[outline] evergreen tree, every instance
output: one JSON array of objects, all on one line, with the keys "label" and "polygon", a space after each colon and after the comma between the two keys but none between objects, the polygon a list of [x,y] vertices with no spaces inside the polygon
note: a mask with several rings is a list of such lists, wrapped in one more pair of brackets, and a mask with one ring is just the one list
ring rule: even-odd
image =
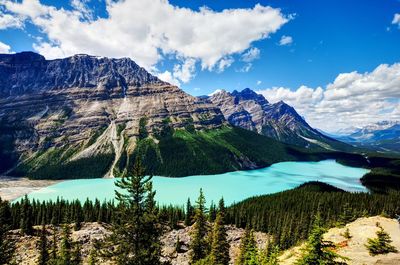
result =
[{"label": "evergreen tree", "polygon": [[60,265],[69,265],[73,264],[72,261],[72,256],[71,251],[72,253],[72,247],[71,230],[69,224],[64,224],[66,225],[63,225],[62,237],[61,242],[60,253],[57,264]]},{"label": "evergreen tree", "polygon": [[7,264],[11,262],[15,249],[15,245],[13,241],[9,238],[8,232],[10,228],[11,218],[11,213],[9,204],[6,200],[5,202],[0,199],[0,264]]},{"label": "evergreen tree", "polygon": [[82,225],[83,219],[83,214],[81,205],[78,200],[77,202],[76,200],[74,209],[75,211],[75,215],[74,222],[75,220],[74,226],[74,230],[76,231],[80,230]]},{"label": "evergreen tree", "polygon": [[216,218],[217,212],[216,206],[215,205],[213,201],[212,200],[210,206],[209,210],[209,214],[208,216],[209,218],[209,222],[214,222]]},{"label": "evergreen tree", "polygon": [[37,246],[39,250],[39,254],[38,265],[44,265],[48,264],[49,258],[48,246],[47,233],[46,227],[43,221],[42,227],[40,233],[40,237]]},{"label": "evergreen tree", "polygon": [[322,225],[321,219],[319,213],[317,213],[311,233],[304,249],[302,257],[295,263],[298,265],[321,265],[319,264],[333,265],[346,264],[345,260],[348,259],[339,255],[332,250],[336,247],[332,242],[324,240],[323,236],[326,230]]},{"label": "evergreen tree", "polygon": [[259,265],[277,265],[279,264],[279,260],[278,259],[280,251],[278,246],[273,243],[269,240],[268,241],[266,248],[262,251],[259,252],[259,256],[258,259]]},{"label": "evergreen tree", "polygon": [[187,227],[188,226],[192,225],[193,212],[193,208],[191,204],[190,198],[188,198],[186,206],[185,218],[184,223]]},{"label": "evergreen tree", "polygon": [[223,215],[220,211],[219,213],[218,211],[216,219],[214,223],[213,234],[213,239],[211,249],[211,259],[213,263],[213,264],[220,265],[228,265],[230,260],[229,253],[229,244],[227,240],[227,235],[223,220]]},{"label": "evergreen tree", "polygon": [[377,238],[369,238],[367,242],[366,246],[371,256],[373,256],[381,254],[386,254],[392,252],[396,253],[398,252],[396,248],[392,245],[391,246],[392,241],[389,235],[383,228],[378,222],[376,226],[380,229],[376,232]]},{"label": "evergreen tree", "polygon": [[245,233],[241,240],[239,257],[236,261],[236,265],[257,265],[258,261],[258,252],[254,236],[254,234],[253,230],[246,229]]},{"label": "evergreen tree", "polygon": [[194,227],[193,229],[191,243],[190,247],[192,251],[191,258],[191,263],[193,264],[198,261],[204,259],[207,255],[208,246],[206,238],[207,234],[206,212],[205,203],[206,203],[204,195],[202,189],[200,189],[200,194],[196,203],[195,213],[194,220]]},{"label": "evergreen tree", "polygon": [[81,264],[82,260],[80,249],[81,247],[79,242],[74,242],[73,245],[73,247],[71,255],[71,264],[76,265],[77,265]]},{"label": "evergreen tree", "polygon": [[99,253],[101,245],[99,241],[98,240],[94,240],[92,247],[90,251],[88,261],[88,265],[97,265],[99,261],[98,258]]},{"label": "evergreen tree", "polygon": [[33,233],[33,229],[32,224],[33,220],[32,215],[32,211],[30,203],[28,197],[27,199],[27,195],[25,195],[25,196],[21,203],[22,204],[21,215],[20,228],[23,233],[28,235],[32,235]]},{"label": "evergreen tree", "polygon": [[338,224],[339,226],[343,226],[350,222],[354,221],[354,214],[352,209],[349,204],[350,203],[345,203],[343,207],[343,209],[340,215],[339,216]]},{"label": "evergreen tree", "polygon": [[58,261],[58,248],[57,241],[56,228],[57,227],[53,226],[52,233],[51,250],[49,254],[50,254],[49,264],[54,265],[56,265]]},{"label": "evergreen tree", "polygon": [[112,234],[107,240],[112,246],[111,252],[107,253],[110,256],[114,256],[117,264],[154,265],[160,264],[161,248],[161,244],[160,240],[161,230],[156,212],[156,206],[154,198],[155,194],[152,188],[151,177],[146,177],[139,158],[137,158],[132,170],[119,180],[116,181],[116,185],[124,191],[123,193],[116,191],[116,197],[120,204],[117,210],[117,216],[118,222],[113,223]]}]

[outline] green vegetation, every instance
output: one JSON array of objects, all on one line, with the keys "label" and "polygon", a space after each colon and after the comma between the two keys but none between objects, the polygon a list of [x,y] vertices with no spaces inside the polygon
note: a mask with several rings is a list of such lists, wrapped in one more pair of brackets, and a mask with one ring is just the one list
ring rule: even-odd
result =
[{"label": "green vegetation", "polygon": [[347,258],[341,256],[334,252],[335,246],[331,241],[327,241],[322,238],[327,229],[323,227],[323,225],[319,213],[317,213],[315,220],[313,224],[312,229],[307,242],[303,250],[302,257],[295,263],[298,265],[316,265],[320,264],[333,265],[345,265]]},{"label": "green vegetation", "polygon": [[9,234],[9,229],[10,231],[12,221],[11,218],[11,211],[9,203],[6,201],[2,201],[0,197],[0,254],[1,252],[0,259],[0,264],[8,264],[11,262],[13,255],[15,251],[15,244],[14,242],[11,238]]},{"label": "green vegetation", "polygon": [[190,248],[192,252],[190,259],[192,264],[197,262],[207,257],[208,248],[206,238],[208,231],[206,220],[206,216],[205,199],[204,194],[200,188],[200,194],[198,199],[196,202],[194,221],[194,226],[191,237],[192,237]]},{"label": "green vegetation", "polygon": [[190,132],[186,130],[175,130],[172,135],[164,134],[164,137],[159,138],[159,143],[157,144],[150,138],[140,139],[130,161],[134,161],[134,157],[142,156],[147,173],[167,176],[178,177],[196,174],[211,174],[253,167],[264,167],[276,162],[291,160],[295,160],[296,156],[290,154],[290,148],[283,144],[272,139],[238,128],[224,127],[224,128],[206,131]]},{"label": "green vegetation", "polygon": [[121,193],[116,190],[116,198],[121,206],[117,208],[118,222],[114,222],[112,228],[112,233],[105,241],[105,256],[114,260],[119,264],[155,265],[160,264],[161,249],[161,245],[160,241],[161,231],[156,210],[156,204],[154,199],[155,193],[152,189],[151,177],[146,177],[139,158],[137,159],[131,172],[126,176],[117,181],[116,185],[128,193]]},{"label": "green vegetation", "polygon": [[369,164],[369,168],[371,168],[371,172],[362,177],[361,181],[366,187],[376,192],[385,192],[392,189],[400,190],[400,158],[384,156],[368,156]]},{"label": "green vegetation", "polygon": [[315,182],[302,185],[295,189],[269,195],[254,197],[233,205],[228,208],[226,216],[227,223],[231,223],[243,228],[248,227],[260,231],[266,232],[274,237],[274,241],[279,245],[281,249],[286,249],[299,243],[307,239],[312,230],[314,217],[319,211],[321,220],[325,227],[333,227],[341,223],[345,211],[349,211],[346,216],[352,215],[350,220],[364,216],[370,216],[382,214],[393,217],[400,212],[400,191],[391,191],[386,194],[354,193],[345,192],[326,184]]},{"label": "green vegetation", "polygon": [[87,157],[71,161],[70,158],[77,152],[77,148],[70,147],[70,148],[65,147],[63,148],[50,148],[42,152],[38,152],[33,156],[13,170],[12,174],[18,176],[26,176],[32,179],[68,179],[91,178],[102,178],[110,168],[114,159],[114,154],[112,153],[99,154],[95,156]]},{"label": "green vegetation", "polygon": [[376,232],[377,238],[369,238],[367,243],[366,246],[371,256],[373,256],[383,254],[387,254],[393,252],[393,253],[397,253],[398,251],[395,247],[391,245],[392,241],[389,235],[383,228],[379,223],[375,225],[380,229]]}]

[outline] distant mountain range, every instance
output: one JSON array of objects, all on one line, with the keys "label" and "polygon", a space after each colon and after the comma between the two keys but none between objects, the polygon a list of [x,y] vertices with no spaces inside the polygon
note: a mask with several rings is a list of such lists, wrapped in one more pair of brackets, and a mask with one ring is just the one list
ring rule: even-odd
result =
[{"label": "distant mountain range", "polygon": [[85,178],[121,176],[126,173],[138,155],[142,158],[147,173],[175,177],[199,174],[221,173],[234,170],[264,167],[277,162],[295,160],[316,160],[336,157],[334,150],[349,150],[350,146],[325,136],[308,125],[292,107],[282,102],[271,104],[262,96],[249,89],[230,93],[222,91],[209,97],[198,98],[187,94],[177,87],[157,78],[128,58],[116,59],[86,55],[77,55],[63,59],[47,60],[41,55],[31,52],[0,55],[0,174],[38,178]]},{"label": "distant mountain range", "polygon": [[400,153],[400,121],[382,121],[372,124],[368,125],[364,127],[358,128],[351,128],[345,129],[330,135],[338,140],[360,147],[367,148],[378,151],[383,152],[396,152]]},{"label": "distant mountain range", "polygon": [[310,148],[317,147],[329,150],[347,150],[351,147],[321,133],[317,130],[313,128],[297,113],[295,109],[282,101],[272,104],[270,103],[261,95],[248,88],[239,92],[235,90],[231,93],[224,90],[220,90],[215,92],[209,96],[203,96],[202,99],[207,99],[221,109],[226,120],[232,125],[244,128],[289,144]]}]

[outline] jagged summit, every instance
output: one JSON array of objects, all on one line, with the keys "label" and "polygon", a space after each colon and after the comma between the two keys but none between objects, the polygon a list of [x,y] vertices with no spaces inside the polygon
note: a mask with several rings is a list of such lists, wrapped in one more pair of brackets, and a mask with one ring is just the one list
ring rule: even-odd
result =
[{"label": "jagged summit", "polygon": [[80,54],[61,59],[47,60],[42,56],[33,52],[22,52],[14,54],[4,54],[0,55],[0,96],[11,96],[57,89],[80,88],[98,88],[111,89],[117,87],[138,87],[151,84],[168,85],[167,83],[150,74],[143,68],[138,65],[132,60],[128,58],[117,59]]},{"label": "jagged summit", "polygon": [[282,101],[272,104],[260,94],[255,92],[249,88],[245,88],[244,90],[240,91],[235,90],[232,92],[221,91],[213,94],[208,99],[219,107],[223,113],[225,117],[232,125],[255,131],[259,133],[287,143],[299,145],[305,147],[316,146],[328,149],[336,149],[338,146],[346,148],[345,145],[322,134],[310,126],[296,111],[293,107]]}]

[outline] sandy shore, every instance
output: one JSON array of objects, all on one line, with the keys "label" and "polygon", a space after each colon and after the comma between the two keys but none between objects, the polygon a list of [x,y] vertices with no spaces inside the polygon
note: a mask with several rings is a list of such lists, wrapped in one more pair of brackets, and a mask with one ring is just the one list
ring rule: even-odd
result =
[{"label": "sandy shore", "polygon": [[60,180],[54,181],[56,180],[30,180],[26,178],[16,178],[4,176],[0,176],[0,197],[4,200],[13,200],[24,195],[29,193],[54,184],[60,182]]}]

